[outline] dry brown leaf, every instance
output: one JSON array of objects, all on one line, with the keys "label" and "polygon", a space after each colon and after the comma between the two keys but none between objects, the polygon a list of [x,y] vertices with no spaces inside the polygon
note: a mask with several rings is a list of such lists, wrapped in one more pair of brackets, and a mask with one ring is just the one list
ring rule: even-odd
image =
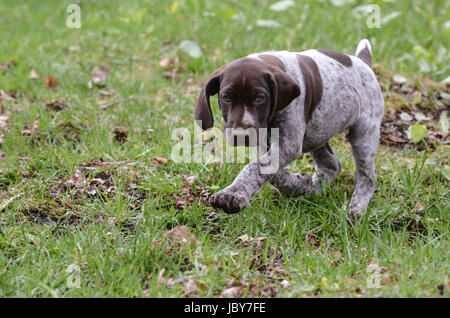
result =
[{"label": "dry brown leaf", "polygon": [[241,297],[245,289],[243,286],[237,286],[229,288],[228,288],[223,291],[220,296],[223,297]]},{"label": "dry brown leaf", "polygon": [[84,185],[86,181],[84,175],[77,169],[75,173],[76,174],[71,175],[67,181],[67,185],[72,188],[77,187]]},{"label": "dry brown leaf", "polygon": [[243,235],[238,237],[238,239],[242,241],[245,245],[247,245],[251,243],[255,244],[259,247],[263,241],[266,239],[263,237],[259,237],[255,238],[251,237],[246,234]]},{"label": "dry brown leaf", "polygon": [[94,219],[95,222],[100,223],[103,221],[103,217],[102,214],[99,214],[95,216]]},{"label": "dry brown leaf", "polygon": [[115,139],[120,144],[128,141],[128,133],[127,131],[122,129],[118,127],[115,127],[113,131]]},{"label": "dry brown leaf", "polygon": [[191,176],[186,178],[183,183],[185,187],[191,187],[196,180],[198,180],[199,176],[198,174]]},{"label": "dry brown leaf", "polygon": [[4,102],[5,101],[12,101],[15,99],[9,95],[2,90],[0,90],[0,103]]},{"label": "dry brown leaf", "polygon": [[157,166],[162,165],[160,164],[164,164],[168,162],[168,159],[161,157],[155,157],[152,162],[154,164]]},{"label": "dry brown leaf", "polygon": [[408,141],[408,139],[399,137],[396,136],[391,134],[388,134],[384,137],[387,139],[395,143],[407,143]]},{"label": "dry brown leaf", "polygon": [[4,63],[0,63],[0,69],[5,69],[3,70],[10,69],[12,67],[13,67],[17,66],[17,61],[13,60],[13,61],[6,62]]},{"label": "dry brown leaf", "polygon": [[189,231],[188,227],[183,225],[183,226],[179,225],[181,226],[176,226],[176,227],[169,231],[165,231],[164,235],[168,238],[170,242],[174,243],[178,243],[182,245],[187,244],[187,243],[197,245],[199,242],[195,236],[191,233]]},{"label": "dry brown leaf", "polygon": [[191,294],[197,293],[200,289],[198,285],[193,279],[189,278],[185,284],[184,287],[185,296],[189,296]]},{"label": "dry brown leaf", "polygon": [[64,101],[60,99],[57,100],[49,102],[48,101],[45,105],[48,110],[51,110],[57,112],[62,110],[67,107],[67,103]]},{"label": "dry brown leaf", "polygon": [[47,75],[46,82],[46,87],[52,89],[59,85],[59,80],[56,78],[50,75],[48,77]]},{"label": "dry brown leaf", "polygon": [[425,210],[425,206],[420,202],[418,200],[415,205],[415,209],[416,208],[415,210],[418,212],[421,212]]},{"label": "dry brown leaf", "polygon": [[4,131],[8,129],[9,115],[9,114],[7,111],[6,113],[0,114],[0,131]]},{"label": "dry brown leaf", "polygon": [[105,68],[101,67],[96,67],[92,70],[91,74],[91,78],[92,84],[99,86],[104,86],[104,84],[106,81],[107,76],[109,71]]},{"label": "dry brown leaf", "polygon": [[164,57],[166,58],[162,58],[159,62],[159,65],[165,69],[169,69],[170,68],[174,65],[176,61],[175,58],[169,57]]},{"label": "dry brown leaf", "polygon": [[285,288],[289,287],[291,285],[290,282],[284,279],[284,280],[281,281],[280,284],[282,286]]},{"label": "dry brown leaf", "polygon": [[39,135],[39,120],[40,119],[36,118],[31,128],[26,128],[23,130],[22,131],[22,135],[29,136],[35,136]]}]

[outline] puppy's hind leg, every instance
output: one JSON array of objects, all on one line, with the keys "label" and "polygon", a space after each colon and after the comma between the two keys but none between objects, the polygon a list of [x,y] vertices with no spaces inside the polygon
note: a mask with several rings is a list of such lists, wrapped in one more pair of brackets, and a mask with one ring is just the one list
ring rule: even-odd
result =
[{"label": "puppy's hind leg", "polygon": [[376,188],[376,181],[374,165],[374,160],[379,141],[380,129],[378,121],[377,123],[362,123],[356,124],[350,128],[349,135],[349,139],[352,146],[352,150],[356,165],[355,182],[355,189],[350,202],[350,213],[352,218],[359,216],[364,212],[373,195]]},{"label": "puppy's hind leg", "polygon": [[328,143],[325,144],[325,145],[311,152],[311,153],[316,164],[316,172],[311,176],[290,173],[283,169],[278,172],[270,182],[279,189],[283,193],[294,196],[305,195],[323,194],[322,186],[322,182],[329,184],[335,179],[341,170],[342,166],[339,160]]}]

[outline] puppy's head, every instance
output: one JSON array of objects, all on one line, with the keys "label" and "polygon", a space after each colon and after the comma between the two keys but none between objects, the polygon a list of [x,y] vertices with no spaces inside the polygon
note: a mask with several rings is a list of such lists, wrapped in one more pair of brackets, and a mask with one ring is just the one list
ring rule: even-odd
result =
[{"label": "puppy's head", "polygon": [[225,137],[228,144],[235,146],[239,145],[256,146],[257,136],[259,128],[267,128],[270,121],[275,113],[290,104],[293,99],[300,95],[300,87],[287,74],[281,61],[275,57],[267,55],[259,59],[246,57],[234,61],[215,71],[200,92],[195,113],[195,120],[201,120],[203,129],[211,128],[214,122],[210,105],[210,96],[217,94],[220,108],[225,122]]}]

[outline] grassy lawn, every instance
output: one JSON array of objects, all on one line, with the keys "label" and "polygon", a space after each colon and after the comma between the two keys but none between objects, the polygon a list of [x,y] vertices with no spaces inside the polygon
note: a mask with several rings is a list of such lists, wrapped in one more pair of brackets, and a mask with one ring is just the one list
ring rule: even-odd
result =
[{"label": "grassy lawn", "polygon": [[[366,216],[356,224],[348,223],[345,209],[353,190],[354,162],[345,135],[336,136],[331,142],[344,166],[334,186],[322,197],[285,198],[267,184],[243,212],[229,216],[205,204],[207,196],[230,184],[243,164],[178,164],[171,159],[173,129],[183,127],[193,131],[193,113],[199,89],[213,70],[234,59],[255,52],[273,49],[299,51],[309,48],[326,48],[353,54],[360,39],[370,39],[378,68],[404,76],[424,97],[450,91],[439,83],[450,75],[450,1],[297,1],[286,11],[274,11],[270,7],[275,1],[252,0],[244,1],[197,0],[101,1],[1,0],[0,11],[0,131],[3,136],[0,149],[0,297],[217,297],[222,296],[267,297],[450,297],[449,253],[450,169],[448,141],[427,139],[417,144],[408,141],[395,146],[383,141],[376,158],[378,188]],[[390,74],[384,84],[386,115],[421,112],[433,119],[426,124],[430,132],[443,110],[450,110],[448,100],[427,104],[391,93]],[[382,28],[368,28],[360,6],[374,2],[380,5]],[[81,3],[81,29],[66,28],[67,5]],[[183,40],[194,40],[201,48],[202,56],[194,59],[178,47]],[[314,168],[310,155],[290,165],[291,172],[312,173]],[[223,125],[216,99],[212,98],[216,125]],[[106,80],[95,81],[95,71]],[[431,84],[421,85],[426,77]]]}]

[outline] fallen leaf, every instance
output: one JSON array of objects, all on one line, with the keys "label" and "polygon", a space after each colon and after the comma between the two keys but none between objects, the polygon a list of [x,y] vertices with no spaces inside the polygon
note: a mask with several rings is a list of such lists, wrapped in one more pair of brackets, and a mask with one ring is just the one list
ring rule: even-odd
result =
[{"label": "fallen leaf", "polygon": [[223,291],[220,296],[229,298],[232,297],[241,297],[245,289],[244,287],[240,286],[236,286],[234,287],[228,288]]},{"label": "fallen leaf", "polygon": [[404,77],[400,75],[394,75],[392,78],[392,79],[395,83],[402,84],[406,83],[408,80]]},{"label": "fallen leaf", "polygon": [[106,81],[107,76],[109,71],[106,68],[102,67],[94,67],[94,68],[91,73],[91,85],[90,85],[92,88],[92,84],[99,86],[104,86]]},{"label": "fallen leaf", "polygon": [[157,166],[162,165],[160,164],[164,164],[168,162],[168,159],[160,157],[155,157],[152,162],[154,164]]},{"label": "fallen leaf", "polygon": [[183,183],[184,183],[185,188],[187,186],[192,186],[195,181],[198,180],[198,174],[191,176],[186,178]]},{"label": "fallen leaf", "polygon": [[426,116],[422,113],[418,112],[417,111],[414,115],[417,121],[427,121],[431,120],[431,118],[427,116]]},{"label": "fallen leaf", "polygon": [[17,61],[13,60],[13,61],[6,62],[4,63],[0,63],[0,69],[9,69],[13,67],[17,66]]},{"label": "fallen leaf", "polygon": [[401,120],[406,121],[412,121],[413,119],[413,117],[409,114],[405,112],[401,112],[399,116]]},{"label": "fallen leaf", "polygon": [[39,135],[39,120],[40,119],[36,118],[33,123],[31,128],[30,129],[26,128],[27,129],[22,130],[22,135],[29,136],[35,136]]},{"label": "fallen leaf", "polygon": [[409,131],[410,133],[410,139],[415,143],[417,143],[424,139],[428,137],[428,130],[425,126],[420,124],[416,124],[416,125],[411,126]]},{"label": "fallen leaf", "polygon": [[418,201],[417,203],[416,201],[415,208],[417,209],[414,209],[418,212],[420,212],[424,211],[425,207],[422,203]]},{"label": "fallen leaf", "polygon": [[450,76],[448,76],[443,80],[440,82],[445,85],[450,85]]},{"label": "fallen leaf", "polygon": [[387,134],[385,137],[387,139],[395,143],[399,143],[401,144],[406,143],[409,141],[405,138],[398,137],[396,136],[391,134]]},{"label": "fallen leaf", "polygon": [[77,169],[75,173],[76,174],[71,175],[67,181],[67,185],[72,188],[78,187],[84,185],[86,181],[84,176],[81,172],[81,171]]},{"label": "fallen leaf", "polygon": [[159,65],[165,69],[168,69],[175,65],[175,58],[169,57],[164,57],[166,58],[162,58],[159,62]]},{"label": "fallen leaf", "polygon": [[174,243],[178,243],[182,245],[187,244],[187,243],[197,245],[199,242],[193,234],[189,232],[189,230],[187,226],[183,226],[179,225],[181,226],[176,226],[176,227],[169,231],[165,231],[164,235],[168,238],[170,242]]},{"label": "fallen leaf", "polygon": [[39,79],[40,77],[34,69],[32,69],[29,74],[29,79]]},{"label": "fallen leaf", "polygon": [[0,90],[0,103],[2,103],[4,101],[12,101],[15,99],[10,96],[10,95],[6,93],[2,90]]},{"label": "fallen leaf", "polygon": [[46,82],[46,87],[49,88],[53,89],[54,88],[59,84],[59,80],[54,77],[50,75],[48,77],[47,75]]},{"label": "fallen leaf", "polygon": [[117,127],[113,129],[115,140],[120,144],[128,141],[128,133],[127,131]]},{"label": "fallen leaf", "polygon": [[62,100],[58,99],[60,100],[50,101],[52,102],[47,102],[45,105],[48,110],[52,110],[53,111],[58,112],[62,110],[67,107],[67,103]]},{"label": "fallen leaf", "polygon": [[95,222],[100,223],[103,221],[103,217],[102,214],[99,214],[95,216],[94,219]]},{"label": "fallen leaf", "polygon": [[198,285],[193,279],[189,278],[185,284],[184,287],[185,296],[189,296],[190,294],[197,293],[200,289]]},{"label": "fallen leaf", "polygon": [[2,113],[4,114],[0,114],[0,131],[5,130],[8,128],[9,117],[9,113]]},{"label": "fallen leaf", "polygon": [[283,286],[285,288],[289,287],[291,285],[290,282],[284,279],[284,281],[283,279],[280,283],[282,287]]}]

